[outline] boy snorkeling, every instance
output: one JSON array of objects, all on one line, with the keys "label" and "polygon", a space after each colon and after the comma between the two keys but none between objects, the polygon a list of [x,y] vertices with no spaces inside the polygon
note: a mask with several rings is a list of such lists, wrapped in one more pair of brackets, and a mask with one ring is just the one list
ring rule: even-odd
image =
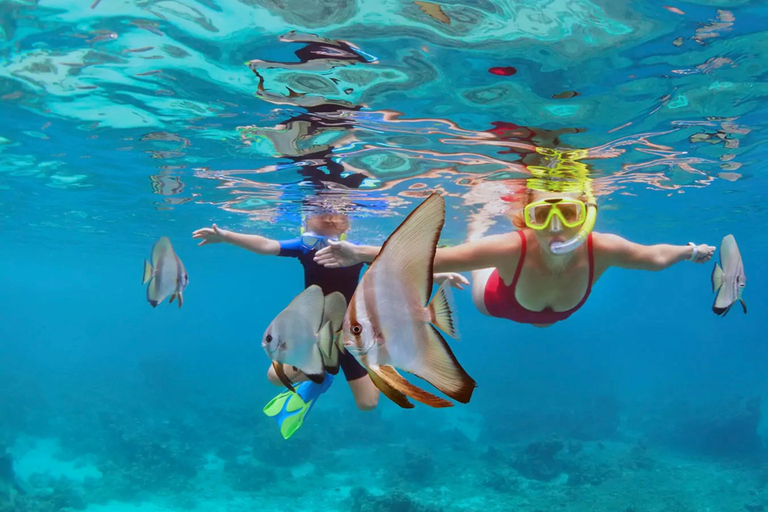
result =
[{"label": "boy snorkeling", "polygon": [[[315,261],[316,252],[332,242],[344,241],[350,226],[347,215],[331,212],[323,212],[308,216],[299,238],[280,241],[253,234],[243,234],[219,228],[216,224],[193,231],[192,238],[201,239],[200,246],[217,243],[227,243],[263,255],[297,258],[304,268],[305,288],[316,284],[327,294],[337,291],[343,294],[348,304],[355,290],[363,267],[363,262],[341,268],[327,268]],[[275,417],[280,427],[281,434],[287,439],[302,425],[304,418],[314,404],[315,400],[330,387],[334,376],[327,373],[323,384],[318,384],[311,381],[299,371],[286,365],[286,375],[291,382],[300,384],[295,385],[296,393],[286,390],[274,398],[264,409],[265,414]],[[379,390],[372,382],[367,372],[349,352],[345,351],[339,358],[340,365],[355,400],[358,409],[365,411],[373,410],[378,404]],[[469,282],[460,274],[444,273],[435,275],[435,282],[439,284],[448,279],[454,287],[461,288]],[[271,364],[267,375],[270,382],[278,386],[283,386]]]}]

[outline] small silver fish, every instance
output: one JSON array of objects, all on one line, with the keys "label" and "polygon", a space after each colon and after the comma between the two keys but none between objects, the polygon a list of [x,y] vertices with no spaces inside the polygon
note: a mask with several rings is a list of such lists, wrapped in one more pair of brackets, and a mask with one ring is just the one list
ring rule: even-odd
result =
[{"label": "small silver fish", "polygon": [[385,395],[403,408],[414,408],[408,397],[434,407],[451,407],[453,403],[430,393],[412,384],[398,373],[396,368],[400,368],[425,380],[453,399],[463,403],[468,403],[477,384],[461,366],[444,339],[435,327],[439,328],[454,338],[459,338],[449,280],[445,281],[430,302],[433,283],[433,262],[439,236],[445,221],[445,201],[439,194],[432,194],[413,211],[389,237],[359,283],[345,315],[343,329],[343,345],[368,372],[373,382]]},{"label": "small silver fish", "polygon": [[334,375],[339,371],[339,349],[334,341],[341,329],[346,303],[344,296],[338,292],[334,292],[324,297],[322,289],[316,285],[311,285],[294,298],[288,306],[275,317],[266,330],[262,338],[262,346],[271,360],[276,373],[281,382],[290,390],[294,390],[292,383],[285,373],[284,365],[289,365],[304,373],[312,382],[321,383],[325,380],[325,370]]},{"label": "small silver fish", "polygon": [[731,308],[737,301],[741,303],[744,313],[747,314],[747,307],[741,296],[746,285],[746,279],[742,259],[734,237],[729,234],[723,238],[720,248],[720,257],[722,266],[715,263],[711,277],[713,292],[717,293],[713,306],[714,314],[725,316]]},{"label": "small silver fish", "polygon": [[148,284],[147,291],[147,300],[154,308],[167,297],[170,296],[169,304],[178,297],[178,307],[181,308],[183,303],[183,292],[188,283],[188,274],[182,262],[175,252],[168,237],[163,236],[154,244],[151,255],[151,263],[145,260],[142,284]]}]

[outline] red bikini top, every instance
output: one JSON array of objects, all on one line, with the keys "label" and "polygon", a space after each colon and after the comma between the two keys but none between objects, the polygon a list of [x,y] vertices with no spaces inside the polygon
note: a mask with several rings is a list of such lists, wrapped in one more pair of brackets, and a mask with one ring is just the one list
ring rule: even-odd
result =
[{"label": "red bikini top", "polygon": [[521,253],[512,283],[508,287],[502,280],[495,269],[489,277],[485,289],[484,297],[486,309],[491,316],[508,319],[516,322],[543,325],[552,324],[566,319],[583,306],[590,294],[594,273],[594,263],[592,239],[592,233],[588,236],[589,278],[586,293],[576,306],[566,311],[554,311],[550,306],[540,311],[531,311],[522,306],[515,297],[516,286],[523,266],[527,248],[527,241],[523,230],[518,230],[522,243]]}]

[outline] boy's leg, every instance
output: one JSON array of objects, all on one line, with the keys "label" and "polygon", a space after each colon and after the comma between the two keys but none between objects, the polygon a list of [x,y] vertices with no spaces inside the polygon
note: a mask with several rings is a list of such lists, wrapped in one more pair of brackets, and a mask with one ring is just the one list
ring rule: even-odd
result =
[{"label": "boy's leg", "polygon": [[[284,366],[285,373],[288,378],[292,383],[297,384],[304,381],[308,380],[306,376],[300,371],[296,370],[290,365]],[[277,386],[284,387],[284,385],[279,379],[272,365],[270,365],[267,376],[269,381]]]},{"label": "boy's leg", "polygon": [[380,391],[372,382],[367,372],[347,350],[339,358],[340,365],[344,373],[358,409],[365,411],[369,411],[375,409],[378,403]]},{"label": "boy's leg", "polygon": [[373,383],[367,374],[364,376],[353,380],[349,380],[348,384],[351,390],[358,408],[363,411],[369,411],[374,409],[377,407],[380,391]]}]

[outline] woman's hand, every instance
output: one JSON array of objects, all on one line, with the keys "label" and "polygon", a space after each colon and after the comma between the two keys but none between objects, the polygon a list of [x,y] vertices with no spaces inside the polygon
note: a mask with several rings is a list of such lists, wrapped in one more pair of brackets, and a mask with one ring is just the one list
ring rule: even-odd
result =
[{"label": "woman's hand", "polygon": [[328,268],[338,268],[352,266],[364,261],[360,256],[355,245],[347,241],[336,241],[328,239],[328,246],[321,249],[315,254],[314,261]]},{"label": "woman's hand", "polygon": [[689,260],[695,263],[699,263],[699,264],[708,262],[712,257],[716,249],[716,247],[705,244],[701,244],[696,246],[696,255],[693,260]]}]

